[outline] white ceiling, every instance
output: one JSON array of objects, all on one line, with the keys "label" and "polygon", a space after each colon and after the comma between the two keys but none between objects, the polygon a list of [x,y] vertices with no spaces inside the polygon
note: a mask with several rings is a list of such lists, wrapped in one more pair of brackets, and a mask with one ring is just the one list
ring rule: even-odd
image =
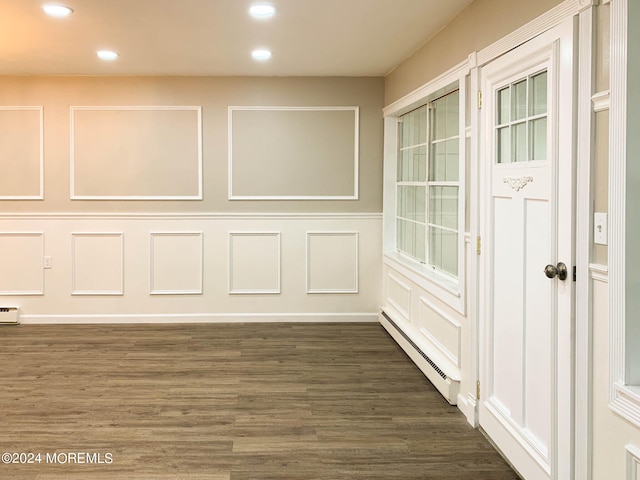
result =
[{"label": "white ceiling", "polygon": [[[293,76],[384,76],[450,22],[471,0],[271,0],[278,13],[269,20],[256,20],[248,16],[248,8],[257,1],[249,0],[0,0],[0,75],[248,75]],[[47,2],[67,5],[75,10],[70,17],[62,19],[46,17],[40,7]],[[258,47],[270,48],[274,56],[267,62],[255,62],[249,52]],[[113,49],[121,55],[116,61],[108,63],[98,60],[95,53],[98,49]]]}]

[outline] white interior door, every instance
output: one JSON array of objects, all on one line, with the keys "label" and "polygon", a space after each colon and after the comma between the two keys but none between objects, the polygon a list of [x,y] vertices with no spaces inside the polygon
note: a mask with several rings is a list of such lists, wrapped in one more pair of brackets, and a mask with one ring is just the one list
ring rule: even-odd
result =
[{"label": "white interior door", "polygon": [[481,394],[478,422],[525,479],[569,479],[571,475],[572,436],[571,371],[573,301],[573,127],[573,25],[569,22],[543,34],[481,68],[483,140],[482,151],[483,254],[481,280],[481,351],[480,362]]}]

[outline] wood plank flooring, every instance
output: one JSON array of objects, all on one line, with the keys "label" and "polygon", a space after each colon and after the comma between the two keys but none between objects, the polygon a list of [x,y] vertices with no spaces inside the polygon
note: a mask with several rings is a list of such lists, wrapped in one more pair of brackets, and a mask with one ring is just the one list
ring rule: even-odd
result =
[{"label": "wood plank flooring", "polygon": [[112,325],[0,326],[0,452],[41,453],[40,464],[0,464],[0,478],[20,480],[87,479],[283,480],[348,479],[376,480],[447,479],[502,480],[518,478],[485,438],[468,424],[457,408],[449,405],[378,324],[189,324],[181,325]]}]

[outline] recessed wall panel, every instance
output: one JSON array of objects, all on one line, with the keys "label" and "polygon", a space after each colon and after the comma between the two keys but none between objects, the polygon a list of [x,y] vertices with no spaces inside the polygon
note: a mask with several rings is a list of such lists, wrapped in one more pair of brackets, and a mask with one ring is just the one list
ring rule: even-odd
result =
[{"label": "recessed wall panel", "polygon": [[354,232],[307,232],[307,293],[358,293],[358,234]]},{"label": "recessed wall panel", "polygon": [[0,199],[43,199],[43,194],[43,112],[42,107],[0,107]]},{"label": "recessed wall panel", "polygon": [[152,232],[151,237],[151,251],[150,294],[202,294],[203,244],[203,232]]},{"label": "recessed wall panel", "polygon": [[0,282],[0,295],[44,295],[44,278],[43,267],[44,237],[43,233],[24,233],[0,232],[0,263],[1,267]]},{"label": "recessed wall panel", "polygon": [[358,199],[359,107],[229,107],[229,199]]},{"label": "recessed wall panel", "polygon": [[280,294],[280,232],[229,232],[229,294]]},{"label": "recessed wall panel", "polygon": [[201,107],[71,107],[71,195],[73,199],[202,199],[202,172]]},{"label": "recessed wall panel", "polygon": [[407,321],[411,322],[411,287],[402,280],[393,275],[388,274],[387,279],[387,302],[392,307]]},{"label": "recessed wall panel", "polygon": [[123,233],[72,233],[72,295],[122,295],[124,288],[123,265]]},{"label": "recessed wall panel", "polygon": [[461,324],[454,318],[450,314],[446,313],[425,297],[420,297],[419,315],[420,331],[436,348],[457,366],[460,367],[460,358]]}]

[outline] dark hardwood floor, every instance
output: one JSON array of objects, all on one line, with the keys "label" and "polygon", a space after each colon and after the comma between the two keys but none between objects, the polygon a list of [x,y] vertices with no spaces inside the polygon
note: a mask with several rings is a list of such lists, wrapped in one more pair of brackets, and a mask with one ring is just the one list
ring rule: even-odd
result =
[{"label": "dark hardwood floor", "polygon": [[30,464],[0,464],[0,479],[119,479],[260,480],[350,479],[375,480],[450,479],[497,480],[518,478],[478,430],[471,428],[457,408],[449,405],[378,324],[189,324],[181,325],[116,325],[0,326],[0,453],[40,453],[40,459],[26,456],[9,459],[37,462]]}]

